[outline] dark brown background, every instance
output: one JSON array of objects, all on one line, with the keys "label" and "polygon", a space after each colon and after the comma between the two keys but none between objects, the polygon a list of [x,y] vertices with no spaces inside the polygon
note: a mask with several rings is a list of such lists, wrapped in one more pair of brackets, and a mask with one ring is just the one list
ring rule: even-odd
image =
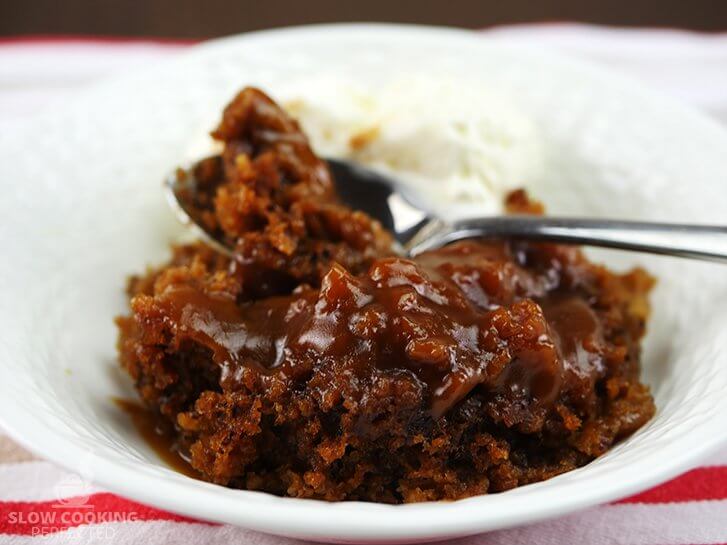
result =
[{"label": "dark brown background", "polygon": [[263,28],[309,23],[343,21],[385,21],[451,25],[476,28],[506,23],[571,20],[603,24],[633,26],[665,26],[714,31],[727,30],[727,0],[634,0],[630,1],[576,0],[505,0],[501,1],[453,0],[445,1],[423,0],[408,2],[392,0],[364,0],[353,2],[330,0],[259,0],[254,2],[235,0],[0,0],[0,35],[65,33],[70,34],[99,34],[188,38],[210,37]]}]

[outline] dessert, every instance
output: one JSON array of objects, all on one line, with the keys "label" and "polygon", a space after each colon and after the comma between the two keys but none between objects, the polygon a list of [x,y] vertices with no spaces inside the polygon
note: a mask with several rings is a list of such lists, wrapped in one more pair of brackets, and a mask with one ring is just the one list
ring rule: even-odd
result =
[{"label": "dessert", "polygon": [[[228,105],[213,136],[225,144],[222,154],[197,165],[194,218],[235,248],[231,259],[199,243],[174,247],[171,262],[129,282],[131,314],[118,318],[120,360],[149,410],[170,429],[177,449],[204,479],[227,486],[296,497],[395,503],[450,499],[500,491],[548,478],[588,463],[647,422],[655,410],[648,388],[639,382],[639,351],[649,310],[647,296],[653,281],[641,268],[621,275],[588,261],[576,246],[507,241],[464,241],[408,259],[394,254],[391,236],[373,219],[340,203],[326,164],[314,154],[297,123],[260,91],[248,87]],[[506,205],[515,212],[540,212],[521,190],[510,194]]]}]

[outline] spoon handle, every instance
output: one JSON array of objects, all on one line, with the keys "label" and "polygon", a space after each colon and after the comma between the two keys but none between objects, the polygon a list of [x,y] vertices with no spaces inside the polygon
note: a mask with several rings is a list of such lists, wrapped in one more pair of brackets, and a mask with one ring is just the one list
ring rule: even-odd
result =
[{"label": "spoon handle", "polygon": [[727,263],[727,226],[696,225],[582,218],[563,218],[514,215],[460,220],[450,224],[436,220],[424,226],[406,247],[407,253],[414,255],[458,240],[474,238],[509,238],[572,243],[700,259]]}]

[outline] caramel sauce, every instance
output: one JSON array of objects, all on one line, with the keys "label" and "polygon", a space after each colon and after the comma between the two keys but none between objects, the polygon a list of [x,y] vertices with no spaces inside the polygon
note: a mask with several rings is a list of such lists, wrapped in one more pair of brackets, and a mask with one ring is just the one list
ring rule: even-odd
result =
[{"label": "caramel sauce", "polygon": [[190,464],[178,447],[171,429],[159,421],[152,412],[135,401],[114,397],[112,399],[115,405],[128,416],[137,432],[145,442],[165,464],[174,470],[189,477],[199,479],[200,475]]},{"label": "caramel sauce", "polygon": [[592,308],[587,304],[583,298],[570,294],[557,294],[551,294],[539,302],[547,319],[560,353],[566,365],[581,374],[590,374],[594,368],[598,370],[602,367],[602,358],[600,354],[605,344],[601,323]]},{"label": "caramel sauce", "polygon": [[[241,304],[222,294],[211,294],[189,285],[172,285],[155,301],[159,312],[169,320],[177,339],[189,339],[208,348],[221,371],[221,387],[234,390],[244,367],[254,366],[263,376],[304,377],[312,368],[346,360],[357,375],[369,375],[372,367],[383,370],[409,369],[426,387],[433,417],[443,415],[480,383],[497,394],[506,390],[534,398],[540,405],[552,405],[572,372],[579,377],[599,369],[602,340],[596,315],[580,296],[552,294],[531,275],[511,271],[509,284],[487,278],[488,271],[500,272],[508,257],[503,244],[460,243],[413,259],[386,258],[376,261],[365,275],[355,276],[336,264],[323,279],[320,290],[301,288],[294,293]],[[536,295],[533,299],[517,296],[522,290]]]}]

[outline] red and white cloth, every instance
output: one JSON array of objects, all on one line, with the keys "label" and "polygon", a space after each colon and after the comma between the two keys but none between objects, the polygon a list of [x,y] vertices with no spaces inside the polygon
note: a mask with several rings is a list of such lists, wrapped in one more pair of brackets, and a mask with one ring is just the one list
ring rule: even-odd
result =
[{"label": "red and white cloth", "polygon": [[[0,429],[0,543],[66,544],[75,542],[114,544],[159,543],[289,545],[295,540],[267,536],[239,528],[196,521],[139,504],[91,486],[78,495],[78,477],[44,461],[38,460],[3,436]],[[724,451],[694,470],[635,497],[538,524],[458,540],[461,545],[566,545],[687,545],[727,544],[727,444]],[[484,32],[493,38],[550,47],[606,65],[641,79],[644,83],[689,102],[727,124],[727,34],[703,35],[679,31],[610,29],[578,25],[552,24],[498,28]],[[187,44],[171,42],[39,37],[28,39],[0,39],[0,131],[11,131],[14,124],[59,106],[79,89],[112,75],[143,67],[178,53]]]}]

